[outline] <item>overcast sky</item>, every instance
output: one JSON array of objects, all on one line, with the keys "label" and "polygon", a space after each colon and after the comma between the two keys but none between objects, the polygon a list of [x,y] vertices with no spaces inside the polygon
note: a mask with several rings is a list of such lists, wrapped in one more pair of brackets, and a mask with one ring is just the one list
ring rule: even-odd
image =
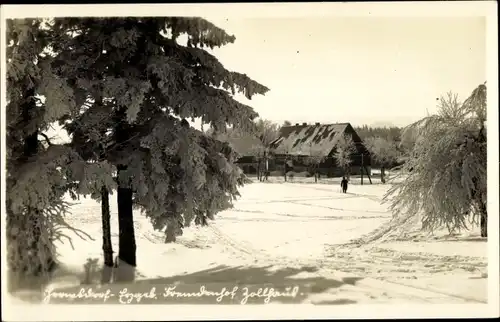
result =
[{"label": "overcast sky", "polygon": [[226,68],[247,74],[272,90],[264,96],[257,97],[251,101],[241,100],[254,107],[261,117],[281,123],[285,120],[296,122],[349,122],[355,125],[369,124],[406,125],[436,111],[436,98],[450,90],[458,94],[464,100],[477,85],[486,81],[486,19],[479,17],[339,17],[292,18],[224,19],[210,21],[237,37],[235,43],[213,51]]},{"label": "overcast sky", "polygon": [[[293,123],[312,122],[330,123],[348,122],[353,125],[404,126],[436,111],[436,98],[450,90],[456,93],[464,100],[477,85],[486,81],[486,19],[482,17],[352,17],[332,16],[328,17],[250,18],[221,18],[208,20],[237,37],[235,43],[212,51],[227,69],[245,73],[271,89],[265,96],[257,96],[250,101],[239,95],[238,100],[250,105],[264,118],[282,124],[285,119]],[[65,137],[56,125],[55,131],[48,131]],[[200,121],[190,123],[200,129]]]}]

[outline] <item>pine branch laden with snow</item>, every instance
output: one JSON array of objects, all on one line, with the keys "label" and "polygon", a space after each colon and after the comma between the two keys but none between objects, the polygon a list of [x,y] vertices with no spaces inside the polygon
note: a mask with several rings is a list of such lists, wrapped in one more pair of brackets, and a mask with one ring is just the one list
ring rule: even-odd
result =
[{"label": "pine branch laden with snow", "polygon": [[[189,226],[195,218],[197,223],[206,223],[206,219],[213,219],[213,215],[232,206],[231,200],[239,196],[237,188],[242,184],[242,171],[234,164],[235,154],[227,143],[223,143],[211,138],[196,130],[189,128],[176,127],[177,119],[164,117],[164,121],[158,123],[149,136],[143,138],[141,144],[148,147],[142,156],[136,158],[136,164],[130,163],[134,173],[133,186],[138,187],[135,197],[135,201],[152,221],[154,228],[158,230],[165,230],[172,233],[176,229],[181,228],[176,225]],[[169,241],[174,241],[176,236],[169,236]]]},{"label": "pine branch laden with snow", "polygon": [[[203,49],[217,47],[233,42],[234,38],[203,19],[173,17],[135,18],[92,18],[54,19],[54,28],[78,30],[77,35],[60,48],[55,65],[60,75],[68,80],[82,108],[78,117],[66,122],[65,127],[72,136],[72,146],[87,160],[104,159],[115,165],[126,165],[126,170],[120,171],[119,180],[130,178],[136,204],[150,217],[156,229],[164,229],[167,224],[184,226],[190,223],[194,213],[212,218],[214,214],[231,206],[231,199],[237,195],[237,186],[245,182],[243,174],[233,163],[235,159],[230,148],[214,141],[202,141],[205,134],[183,128],[181,120],[201,118],[203,124],[209,124],[215,133],[223,133],[227,126],[249,132],[254,131],[257,114],[252,108],[233,99],[233,94],[240,92],[250,99],[254,94],[265,94],[269,89],[243,74],[229,71],[212,55]],[[119,142],[117,124],[127,128],[127,140]],[[175,39],[182,34],[187,35],[187,46],[180,45]]]},{"label": "pine branch laden with snow", "polygon": [[[240,103],[231,98],[231,93],[242,92],[249,98],[256,94],[264,94],[268,89],[244,75],[226,70],[215,57],[202,49],[194,46],[200,42],[210,47],[223,45],[233,38],[223,32],[213,31],[214,35],[221,34],[218,44],[213,37],[207,43],[196,33],[188,36],[192,41],[186,46],[179,45],[173,38],[162,36],[161,33],[177,34],[180,30],[170,30],[167,26],[186,26],[181,18],[109,18],[105,19],[89,18],[75,21],[84,31],[73,39],[75,43],[69,46],[75,49],[60,56],[64,63],[74,57],[73,63],[64,64],[61,68],[64,73],[73,73],[79,83],[77,86],[92,93],[103,92],[106,97],[112,98],[117,106],[127,106],[127,114],[129,121],[134,121],[140,111],[144,112],[145,93],[156,99],[152,103],[155,109],[163,108],[181,118],[201,118],[203,123],[219,129],[225,129],[226,123],[241,128],[254,126],[252,120],[258,115],[250,107]],[[187,18],[196,26],[204,20]],[[89,51],[93,44],[102,44],[97,48]],[[57,20],[55,24],[66,23]],[[205,30],[201,33],[211,33]],[[193,27],[187,31],[197,29]]]},{"label": "pine branch laden with snow", "polygon": [[[54,121],[64,116],[76,115],[78,111],[73,91],[66,81],[55,73],[51,65],[55,56],[47,53],[47,49],[53,45],[55,40],[66,41],[64,35],[47,27],[42,19],[7,19],[7,104],[6,108],[7,140],[7,219],[8,267],[12,273],[22,279],[31,275],[45,275],[54,267],[56,258],[55,241],[65,237],[65,231],[70,230],[85,238],[85,235],[66,223],[68,205],[63,201],[64,194],[73,187],[80,187],[85,182],[92,182],[74,173],[93,173],[97,165],[88,166],[69,146],[51,143],[44,133]],[[45,144],[41,143],[40,138],[44,138]],[[44,96],[45,100],[39,99],[40,95]]]},{"label": "pine branch laden with snow", "polygon": [[402,153],[400,159],[406,160],[409,156],[415,145],[415,144],[417,137],[417,132],[415,128],[409,127],[405,127],[401,132],[401,139],[398,148]]},{"label": "pine branch laden with snow", "polygon": [[486,106],[486,86],[481,84],[463,104],[459,102],[457,96],[450,93],[446,96],[441,98],[438,108],[438,114],[425,118],[407,128],[417,133],[415,145],[410,157],[401,170],[405,178],[400,184],[395,184],[388,192],[384,200],[390,204],[390,208],[396,217],[407,217],[422,216],[422,228],[432,230],[441,227],[446,227],[450,233],[462,229],[469,229],[469,224],[477,224],[479,218],[486,221],[486,139],[484,125]]}]

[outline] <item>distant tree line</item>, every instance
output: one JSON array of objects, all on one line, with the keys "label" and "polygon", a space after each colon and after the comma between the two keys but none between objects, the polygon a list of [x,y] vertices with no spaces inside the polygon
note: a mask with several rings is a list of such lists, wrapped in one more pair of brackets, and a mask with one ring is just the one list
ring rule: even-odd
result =
[{"label": "distant tree line", "polygon": [[390,141],[399,142],[401,139],[402,127],[385,127],[375,126],[377,127],[366,125],[360,126],[354,126],[354,128],[357,133],[364,142],[367,138],[371,138],[376,137],[383,138]]}]

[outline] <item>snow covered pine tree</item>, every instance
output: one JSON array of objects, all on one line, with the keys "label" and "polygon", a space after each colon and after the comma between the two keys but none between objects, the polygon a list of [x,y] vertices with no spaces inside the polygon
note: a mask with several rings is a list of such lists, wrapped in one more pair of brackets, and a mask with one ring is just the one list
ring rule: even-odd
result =
[{"label": "snow covered pine tree", "polygon": [[85,182],[84,178],[72,175],[71,173],[86,173],[90,175],[96,170],[96,165],[88,165],[67,145],[54,144],[44,133],[53,122],[66,115],[74,115],[77,111],[73,93],[64,80],[56,76],[51,65],[56,54],[52,49],[55,43],[65,41],[65,34],[55,33],[43,19],[9,19],[7,23],[7,104],[6,109],[7,135],[6,139],[7,183],[7,218],[6,223],[8,258],[8,267],[11,274],[9,281],[15,287],[17,282],[30,280],[27,284],[34,282],[28,277],[46,277],[56,266],[54,241],[67,237],[61,229],[72,229],[81,236],[81,232],[67,225],[64,219],[68,206],[63,197],[70,187],[80,187],[79,182]]},{"label": "snow covered pine tree", "polygon": [[[66,128],[73,138],[73,147],[79,151],[91,151],[97,146],[102,147],[102,153],[83,156],[87,160],[108,160],[118,171],[119,261],[133,267],[137,265],[132,209],[133,203],[146,213],[156,229],[165,229],[169,241],[175,240],[176,226],[183,223],[188,225],[195,216],[212,218],[215,213],[231,206],[231,200],[238,194],[237,187],[242,183],[243,174],[233,163],[235,155],[229,146],[208,137],[202,132],[187,126],[186,118],[198,118],[218,131],[223,131],[228,124],[234,127],[251,128],[256,125],[251,121],[258,116],[252,108],[231,98],[238,90],[249,99],[256,94],[264,94],[269,89],[243,74],[227,71],[218,60],[204,49],[218,47],[234,42],[235,38],[204,19],[175,17],[124,18],[89,18],[55,19],[54,30],[75,30],[74,38],[64,44],[58,59],[58,74],[65,79],[81,100],[79,117],[74,121],[66,121]],[[187,45],[182,45],[178,40],[180,35],[187,35]],[[129,280],[134,278],[128,274],[123,280]]]}]

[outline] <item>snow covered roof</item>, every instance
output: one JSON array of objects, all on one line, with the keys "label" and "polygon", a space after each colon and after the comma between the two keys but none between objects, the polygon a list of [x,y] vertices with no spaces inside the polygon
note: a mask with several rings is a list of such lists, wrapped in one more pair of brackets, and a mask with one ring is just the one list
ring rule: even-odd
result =
[{"label": "snow covered roof", "polygon": [[258,154],[258,152],[262,150],[262,144],[259,139],[255,137],[250,135],[245,135],[247,136],[242,136],[230,137],[228,140],[230,144],[235,151],[242,156],[253,156]]},{"label": "snow covered roof", "polygon": [[312,154],[316,155],[325,156],[329,155],[335,146],[338,140],[350,125],[349,123],[323,124],[316,124],[312,125],[303,125],[285,126],[280,129],[280,137],[271,143],[270,147],[278,154],[299,155],[307,156]]}]

